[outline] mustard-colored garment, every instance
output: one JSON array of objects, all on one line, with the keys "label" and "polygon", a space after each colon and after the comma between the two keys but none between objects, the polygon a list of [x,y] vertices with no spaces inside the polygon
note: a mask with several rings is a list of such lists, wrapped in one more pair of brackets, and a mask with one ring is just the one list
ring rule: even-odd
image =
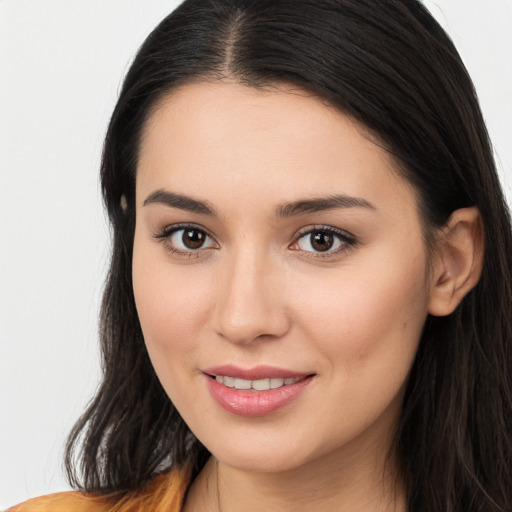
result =
[{"label": "mustard-colored garment", "polygon": [[71,491],[51,494],[31,499],[11,508],[6,512],[180,512],[189,480],[187,473],[182,470],[175,469],[167,473],[154,477],[141,491],[130,493],[119,500],[113,499],[112,495],[102,496],[87,494],[77,491]]}]

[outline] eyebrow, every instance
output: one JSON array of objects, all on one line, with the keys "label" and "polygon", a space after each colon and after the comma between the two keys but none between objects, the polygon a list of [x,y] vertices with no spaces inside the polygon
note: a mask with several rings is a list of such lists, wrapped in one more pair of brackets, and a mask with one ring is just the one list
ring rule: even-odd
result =
[{"label": "eyebrow", "polygon": [[342,208],[364,208],[376,210],[374,205],[362,198],[344,195],[335,195],[324,197],[300,200],[293,202],[280,205],[275,208],[275,213],[277,217],[285,218],[317,212]]},{"label": "eyebrow", "polygon": [[[332,196],[306,199],[304,199],[279,205],[273,210],[277,217],[286,218],[322,211],[344,208],[363,208],[376,210],[374,205],[362,198],[344,195],[336,195]],[[161,189],[151,193],[144,201],[143,206],[151,204],[159,204],[192,212],[212,216],[217,216],[216,211],[211,204],[206,201],[197,200],[185,195],[175,193]]]},{"label": "eyebrow", "polygon": [[143,205],[144,207],[150,204],[163,204],[163,205],[205,215],[215,216],[216,214],[215,210],[208,202],[199,200],[183,195],[159,189],[150,194],[144,201]]}]

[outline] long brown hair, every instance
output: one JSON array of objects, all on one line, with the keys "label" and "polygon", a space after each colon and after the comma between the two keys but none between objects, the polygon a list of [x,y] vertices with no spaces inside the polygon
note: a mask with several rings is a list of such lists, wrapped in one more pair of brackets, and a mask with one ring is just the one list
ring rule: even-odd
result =
[{"label": "long brown hair", "polygon": [[87,491],[124,494],[139,488],[154,475],[176,466],[187,467],[195,475],[210,454],[189,430],[160,385],[147,355],[133,297],[131,267],[135,217],[135,183],[139,140],[145,122],[161,96],[186,82],[230,78],[255,88],[285,81],[307,89],[365,125],[400,163],[400,171],[418,191],[425,230],[443,226],[455,208],[478,206],[485,226],[485,259],[481,280],[450,317],[428,317],[408,383],[396,444],[406,480],[411,512],[503,512],[512,510],[512,243],[510,218],[497,175],[489,139],[472,83],[453,43],[420,2],[409,0],[186,0],[151,33],[138,53],[126,77],[106,136],[101,172],[104,199],[113,230],[112,258],[101,311],[101,339],[103,358],[103,380],[97,394],[68,437],[66,464],[71,484]]}]

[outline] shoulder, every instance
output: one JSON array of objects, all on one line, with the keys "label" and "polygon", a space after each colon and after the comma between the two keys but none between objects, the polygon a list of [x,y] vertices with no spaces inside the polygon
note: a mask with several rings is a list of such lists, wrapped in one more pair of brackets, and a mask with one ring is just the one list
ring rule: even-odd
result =
[{"label": "shoulder", "polygon": [[138,512],[148,511],[157,512],[163,511],[170,512],[179,512],[189,482],[188,473],[183,470],[176,469],[167,473],[159,475],[151,479],[143,489],[129,493],[120,498],[115,498],[111,495],[103,496],[74,491],[51,494],[28,500],[7,510],[7,512]]},{"label": "shoulder", "polygon": [[58,512],[62,511],[71,512],[106,512],[111,509],[112,503],[100,497],[89,495],[75,491],[64,492],[46,495],[28,500],[7,510],[7,512]]}]

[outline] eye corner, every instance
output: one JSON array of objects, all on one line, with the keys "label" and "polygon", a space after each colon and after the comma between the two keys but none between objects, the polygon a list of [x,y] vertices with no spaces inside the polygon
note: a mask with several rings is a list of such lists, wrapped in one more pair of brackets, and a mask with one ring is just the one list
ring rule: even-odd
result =
[{"label": "eye corner", "polygon": [[[176,258],[193,259],[198,259],[204,257],[206,252],[215,249],[219,249],[220,247],[214,236],[205,227],[192,223],[180,223],[176,224],[171,224],[167,225],[152,235],[157,242],[162,244],[166,251]],[[185,241],[185,235],[188,231],[190,233],[195,232],[195,240]]]},{"label": "eye corner", "polygon": [[[357,240],[355,236],[344,230],[332,226],[320,225],[314,225],[303,228],[296,234],[293,241],[288,247],[290,250],[300,252],[307,258],[312,259],[335,257],[348,251],[357,245]],[[308,235],[310,237],[302,248],[300,244],[301,240],[307,240]],[[317,235],[316,240],[312,240],[312,235]],[[326,248],[321,247],[322,243]]]}]

